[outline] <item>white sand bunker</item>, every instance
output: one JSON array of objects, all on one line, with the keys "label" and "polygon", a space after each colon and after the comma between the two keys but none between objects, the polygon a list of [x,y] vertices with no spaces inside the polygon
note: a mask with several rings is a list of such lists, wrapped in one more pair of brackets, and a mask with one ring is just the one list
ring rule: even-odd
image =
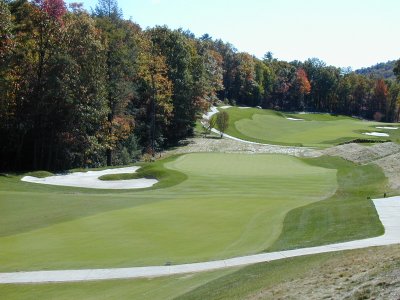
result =
[{"label": "white sand bunker", "polygon": [[389,134],[385,133],[377,132],[369,132],[368,133],[364,133],[362,134],[370,136],[383,137],[389,137]]},{"label": "white sand bunker", "polygon": [[126,168],[109,169],[100,171],[77,172],[65,175],[59,175],[42,178],[27,176],[23,177],[21,180],[25,182],[44,184],[50,185],[74,187],[100,189],[132,189],[147,188],[152,186],[158,182],[156,179],[146,179],[146,178],[126,180],[110,181],[103,181],[98,178],[104,175],[117,174],[134,173],[141,167],[128,167]]},{"label": "white sand bunker", "polygon": [[225,105],[225,106],[218,107],[221,109],[227,109],[233,107],[229,105]]},{"label": "white sand bunker", "polygon": [[248,107],[247,107],[242,106],[237,108],[241,109],[250,109],[252,107]]},{"label": "white sand bunker", "polygon": [[304,121],[304,119],[300,119],[288,117],[285,119],[292,121]]},{"label": "white sand bunker", "polygon": [[375,127],[378,129],[395,130],[400,129],[397,127]]}]

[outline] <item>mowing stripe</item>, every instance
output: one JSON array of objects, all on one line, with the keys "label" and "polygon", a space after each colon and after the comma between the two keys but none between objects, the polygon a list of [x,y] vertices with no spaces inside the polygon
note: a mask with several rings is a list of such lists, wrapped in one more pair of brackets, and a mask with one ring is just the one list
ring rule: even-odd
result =
[{"label": "mowing stripe", "polygon": [[169,266],[159,266],[124,268],[73,270],[41,271],[27,272],[0,273],[0,284],[7,284],[45,283],[58,282],[68,282],[91,281],[118,279],[125,279],[157,277],[189,273],[194,273],[241,266],[293,257],[355,249],[396,244],[400,244],[400,196],[382,199],[377,199],[373,201],[380,219],[385,229],[385,234],[379,237],[315,247],[306,248],[253,255],[215,261]]}]

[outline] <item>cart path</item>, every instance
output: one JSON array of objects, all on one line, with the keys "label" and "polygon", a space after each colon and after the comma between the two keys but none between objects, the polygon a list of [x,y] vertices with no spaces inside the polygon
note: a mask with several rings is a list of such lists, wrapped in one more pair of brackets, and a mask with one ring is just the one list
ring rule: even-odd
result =
[{"label": "cart path", "polygon": [[258,254],[214,261],[168,266],[158,266],[123,268],[97,269],[71,270],[41,271],[25,272],[0,273],[0,284],[19,284],[34,283],[67,282],[92,281],[102,280],[144,278],[157,277],[189,273],[194,273],[248,265],[257,263],[266,262],[293,257],[355,249],[396,244],[400,244],[400,196],[382,199],[377,199],[373,201],[381,221],[385,229],[385,234],[378,237],[354,241],[300,249]]}]

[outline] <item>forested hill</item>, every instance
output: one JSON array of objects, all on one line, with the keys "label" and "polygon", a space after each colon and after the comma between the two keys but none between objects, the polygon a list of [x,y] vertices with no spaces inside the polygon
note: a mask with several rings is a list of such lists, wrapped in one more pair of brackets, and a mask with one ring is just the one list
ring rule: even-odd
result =
[{"label": "forested hill", "polygon": [[[191,135],[198,118],[219,100],[228,103],[290,111],[313,111],[337,113],[391,122],[400,119],[400,82],[345,72],[339,68],[327,65],[317,58],[291,62],[276,60],[269,51],[262,60],[244,52],[239,52],[229,43],[214,39],[206,34],[198,38],[188,30],[172,30],[165,26],[158,26],[144,30],[131,20],[125,20],[116,0],[99,0],[95,9],[90,13],[84,10],[81,4],[75,3],[68,8],[63,0],[0,0],[0,162],[0,169],[46,169],[55,170],[78,167],[123,164],[132,162],[139,153],[151,155]],[[395,73],[400,77],[400,67],[396,66]]]},{"label": "forested hill", "polygon": [[373,66],[357,70],[354,72],[361,75],[370,76],[377,78],[392,79],[396,79],[396,77],[393,71],[394,67],[395,67],[396,61],[389,61],[385,63],[379,63]]}]

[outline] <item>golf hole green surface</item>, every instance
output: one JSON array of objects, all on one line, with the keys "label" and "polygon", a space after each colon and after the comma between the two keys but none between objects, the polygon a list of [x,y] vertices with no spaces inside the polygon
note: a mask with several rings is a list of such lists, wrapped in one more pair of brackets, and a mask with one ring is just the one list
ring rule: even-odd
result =
[{"label": "golf hole green surface", "polygon": [[[230,116],[230,123],[226,133],[235,137],[250,141],[271,144],[318,147],[325,148],[344,142],[359,139],[382,140],[382,138],[364,135],[363,133],[370,132],[380,132],[387,133],[392,137],[398,137],[398,133],[393,130],[378,129],[375,127],[386,126],[382,123],[364,121],[344,116],[337,116],[325,114],[285,114],[269,110],[252,109],[241,109],[235,107],[226,109]],[[298,120],[291,120],[287,118],[292,118]]]}]

